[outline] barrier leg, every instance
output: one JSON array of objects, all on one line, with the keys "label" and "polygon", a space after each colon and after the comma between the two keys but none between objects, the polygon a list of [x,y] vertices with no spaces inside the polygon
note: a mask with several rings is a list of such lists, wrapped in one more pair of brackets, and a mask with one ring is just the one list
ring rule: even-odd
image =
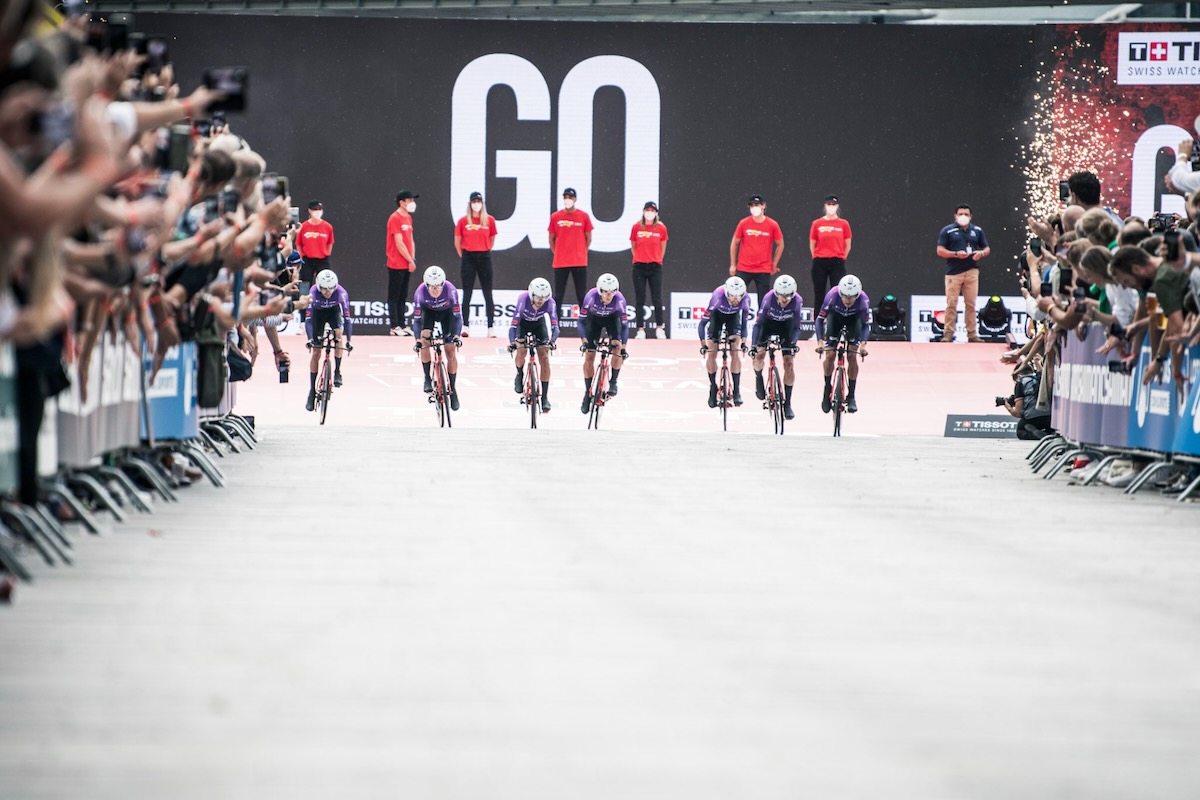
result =
[{"label": "barrier leg", "polygon": [[225,443],[233,453],[240,453],[241,451],[233,439],[220,423],[211,420],[206,422],[201,422],[201,429],[207,432],[216,439]]},{"label": "barrier leg", "polygon": [[40,502],[31,508],[30,512],[39,518],[45,530],[62,546],[69,549],[73,549],[73,545],[66,535],[65,530],[61,524],[44,504]]},{"label": "barrier leg", "polygon": [[[37,512],[35,508],[14,504],[12,511],[20,517],[23,524],[36,534],[55,555],[64,563],[68,565],[73,565],[73,561],[67,551],[56,539],[53,532]],[[71,547],[67,543],[67,548]]]},{"label": "barrier leg", "polygon": [[1038,443],[1026,456],[1026,460],[1031,462],[1041,456],[1043,452],[1065,441],[1061,435],[1055,435],[1041,439]]},{"label": "barrier leg", "polygon": [[[32,575],[24,567],[16,556],[9,548],[4,536],[0,536],[0,568],[16,577],[17,579],[27,583],[32,582]],[[0,522],[0,533],[11,536],[10,532]]]},{"label": "barrier leg", "polygon": [[1042,467],[1052,459],[1059,455],[1070,447],[1069,443],[1063,439],[1044,452],[1031,464],[1032,469],[1035,474],[1040,471]]},{"label": "barrier leg", "polygon": [[1124,490],[1124,494],[1133,495],[1156,475],[1166,469],[1170,469],[1175,467],[1174,463],[1170,461],[1158,461],[1146,466],[1134,481]]},{"label": "barrier leg", "polygon": [[6,502],[0,504],[0,518],[7,527],[30,545],[40,555],[48,566],[57,566],[52,553],[55,549],[45,539],[40,529],[30,523],[27,517],[18,511],[19,507],[12,503]]},{"label": "barrier leg", "polygon": [[99,528],[92,516],[78,499],[62,481],[57,478],[44,484],[42,490],[42,496],[47,499],[56,498],[68,506],[90,534],[99,534]]},{"label": "barrier leg", "polygon": [[150,513],[154,510],[143,500],[135,483],[119,469],[112,467],[100,467],[94,471],[106,479],[116,483],[128,497],[134,508],[144,513]]},{"label": "barrier leg", "polygon": [[209,434],[203,427],[199,427],[197,433],[199,438],[207,448],[211,449],[219,457],[224,458],[225,454],[219,444]]},{"label": "barrier leg", "polygon": [[233,416],[227,416],[221,423],[226,430],[243,441],[250,450],[256,449],[257,443],[256,439],[246,426]]},{"label": "barrier leg", "polygon": [[1086,486],[1094,484],[1106,467],[1110,466],[1115,461],[1122,457],[1119,453],[1107,456],[1098,463],[1087,479],[1080,484]]},{"label": "barrier leg", "polygon": [[1177,499],[1177,502],[1185,502],[1191,494],[1200,487],[1200,476],[1197,476],[1184,490]]},{"label": "barrier leg", "polygon": [[114,518],[120,522],[126,522],[126,515],[106,489],[100,483],[91,476],[85,473],[70,473],[67,477],[67,484],[73,489],[78,489],[90,496],[101,506],[113,514]]},{"label": "barrier leg", "polygon": [[141,476],[165,502],[177,502],[178,498],[172,491],[161,473],[143,458],[133,454],[128,454],[119,460],[119,464],[126,474],[135,474]]},{"label": "barrier leg", "polygon": [[178,448],[192,460],[195,464],[209,479],[217,487],[224,487],[224,482],[223,476],[216,466],[198,446],[188,443],[181,443]]},{"label": "barrier leg", "polygon": [[1075,458],[1082,455],[1098,456],[1100,454],[1095,451],[1085,448],[1078,448],[1074,450],[1070,450],[1065,454],[1061,458],[1048,473],[1044,476],[1043,480],[1051,480],[1066,466]]},{"label": "barrier leg", "polygon": [[235,414],[231,412],[227,418],[233,421],[246,431],[250,437],[257,444],[259,441],[253,428],[245,418],[240,415]]}]

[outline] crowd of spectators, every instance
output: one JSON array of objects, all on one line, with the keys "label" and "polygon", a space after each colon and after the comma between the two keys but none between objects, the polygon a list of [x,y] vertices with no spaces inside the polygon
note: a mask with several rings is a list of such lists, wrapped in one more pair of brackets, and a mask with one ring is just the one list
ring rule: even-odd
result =
[{"label": "crowd of spectators", "polygon": [[[1145,342],[1149,342],[1152,360],[1144,374],[1143,382],[1157,381],[1169,369],[1178,392],[1187,392],[1192,377],[1184,373],[1185,349],[1200,343],[1200,246],[1200,190],[1185,196],[1185,215],[1158,213],[1147,219],[1136,216],[1121,217],[1101,204],[1100,182],[1092,172],[1078,172],[1068,179],[1069,200],[1060,213],[1047,219],[1027,218],[1032,235],[1022,258],[1022,294],[1026,300],[1031,335],[1027,344],[1001,357],[1013,365],[1014,392],[1009,398],[997,398],[1018,421],[1018,436],[1037,439],[1053,432],[1052,403],[1055,364],[1066,336],[1084,337],[1090,325],[1100,325],[1108,336],[1098,352],[1108,354],[1112,371],[1130,374]],[[1091,475],[1086,458],[1073,464],[1074,480],[1098,480],[1121,487],[1131,483],[1146,460],[1131,457],[1107,463],[1104,474]],[[1196,468],[1180,465],[1176,474],[1161,482],[1165,493],[1182,491],[1196,476]],[[1192,142],[1180,147],[1184,162]],[[1166,185],[1170,191],[1178,185],[1168,178]]]},{"label": "crowd of spectators", "polygon": [[229,91],[201,86],[185,96],[163,48],[146,47],[147,38],[123,29],[119,46],[104,22],[83,15],[51,20],[41,0],[5,1],[0,22],[0,302],[0,340],[15,352],[19,454],[18,500],[29,505],[38,501],[37,443],[45,401],[68,388],[71,374],[86,375],[102,336],[153,355],[150,378],[174,345],[194,339],[198,330],[220,330],[243,375],[259,359],[258,329],[264,329],[281,370],[288,366],[274,327],[303,307],[292,254],[295,224],[290,198],[279,194],[287,182],[267,172],[264,159],[225,123],[223,109],[237,110]]}]

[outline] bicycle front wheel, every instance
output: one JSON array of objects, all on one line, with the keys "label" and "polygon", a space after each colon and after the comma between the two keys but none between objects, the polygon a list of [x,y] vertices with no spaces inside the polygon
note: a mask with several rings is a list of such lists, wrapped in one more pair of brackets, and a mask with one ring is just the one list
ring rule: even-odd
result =
[{"label": "bicycle front wheel", "polygon": [[327,357],[324,362],[321,380],[321,388],[318,394],[318,401],[320,404],[320,425],[325,424],[332,387],[331,374],[331,366]]},{"label": "bicycle front wheel", "polygon": [[539,411],[540,393],[540,384],[535,363],[531,361],[527,369],[526,378],[527,383],[525,395],[527,404],[529,408],[531,429],[536,429]]},{"label": "bicycle front wheel", "polygon": [[770,375],[771,385],[771,393],[773,398],[772,405],[772,413],[775,433],[781,435],[784,433],[785,416],[784,411],[784,390],[778,369],[772,366]]},{"label": "bicycle front wheel", "polygon": [[722,424],[724,432],[728,430],[728,417],[729,407],[732,403],[730,383],[729,371],[727,366],[722,366],[720,374],[719,385],[718,400],[722,418]]},{"label": "bicycle front wheel", "polygon": [[835,373],[833,384],[833,397],[832,401],[834,421],[834,436],[840,436],[842,416],[845,408],[845,372],[844,368],[839,367]]},{"label": "bicycle front wheel", "polygon": [[450,388],[446,368],[444,362],[439,362],[437,366],[437,394],[439,409],[439,419],[442,427],[452,427],[450,401]]},{"label": "bicycle front wheel", "polygon": [[605,396],[604,386],[608,376],[607,362],[602,362],[595,374],[592,389],[592,400],[589,415],[589,429],[598,429]]}]

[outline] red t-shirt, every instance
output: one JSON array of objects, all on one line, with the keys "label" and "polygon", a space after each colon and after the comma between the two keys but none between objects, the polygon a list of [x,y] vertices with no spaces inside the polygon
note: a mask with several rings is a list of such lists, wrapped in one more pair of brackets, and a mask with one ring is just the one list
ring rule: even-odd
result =
[{"label": "red t-shirt", "polygon": [[661,263],[662,257],[662,245],[669,239],[667,229],[660,221],[648,227],[640,222],[633,225],[630,240],[633,244],[633,255],[632,259],[634,263]]},{"label": "red t-shirt", "polygon": [[456,224],[456,233],[460,238],[463,251],[480,252],[490,251],[492,240],[497,233],[494,217],[488,214],[486,224],[479,221],[478,217],[470,219],[466,216],[462,217]]},{"label": "red t-shirt", "polygon": [[548,231],[556,236],[552,264],[552,268],[587,266],[588,246],[585,234],[592,231],[594,227],[589,215],[581,210],[576,209],[570,212],[563,210],[555,211],[551,217]]},{"label": "red t-shirt", "polygon": [[772,259],[774,241],[783,241],[783,236],[779,225],[772,219],[764,215],[760,221],[756,221],[752,215],[744,218],[737,227],[734,238],[741,241],[738,253],[737,270],[755,273],[763,272],[770,273],[774,267]]},{"label": "red t-shirt", "polygon": [[306,259],[324,259],[329,257],[334,241],[333,227],[328,222],[323,220],[315,222],[309,218],[300,227],[297,242],[301,256]]},{"label": "red t-shirt", "polygon": [[413,241],[413,223],[412,216],[398,209],[390,215],[387,225],[387,241],[386,245],[387,265],[389,269],[408,269],[408,263],[397,248],[394,237],[397,233],[401,234],[404,243],[410,255],[415,256]]},{"label": "red t-shirt", "polygon": [[852,239],[851,229],[848,222],[844,219],[838,218],[831,220],[822,217],[813,222],[810,231],[810,240],[816,242],[813,258],[846,258],[846,243]]}]

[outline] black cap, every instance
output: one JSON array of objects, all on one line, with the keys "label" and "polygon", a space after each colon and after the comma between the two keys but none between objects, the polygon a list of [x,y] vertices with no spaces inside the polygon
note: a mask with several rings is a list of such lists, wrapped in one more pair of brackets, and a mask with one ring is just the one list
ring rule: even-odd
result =
[{"label": "black cap", "polygon": [[316,200],[311,200],[306,207],[310,210],[323,209],[323,205],[320,201]]},{"label": "black cap", "polygon": [[577,196],[575,189],[568,187],[563,190],[562,195],[564,197],[571,197],[573,198]]},{"label": "black cap", "polygon": [[644,206],[642,210],[649,209],[654,209],[657,213],[658,209],[657,204],[653,201],[647,201]]},{"label": "black cap", "polygon": [[473,201],[478,200],[482,201],[483,197],[480,192],[472,192],[469,198],[469,202]]},{"label": "black cap", "polygon": [[396,196],[396,202],[398,203],[403,200],[412,199],[416,199],[420,196],[407,190],[403,190],[398,192]]},{"label": "black cap", "polygon": [[827,194],[824,198],[824,202],[829,203],[827,202],[832,202],[836,203],[840,202],[837,196],[833,194]]},{"label": "black cap", "polygon": [[760,204],[764,204],[765,202],[762,196],[756,194],[750,196],[748,201],[748,205]]}]

